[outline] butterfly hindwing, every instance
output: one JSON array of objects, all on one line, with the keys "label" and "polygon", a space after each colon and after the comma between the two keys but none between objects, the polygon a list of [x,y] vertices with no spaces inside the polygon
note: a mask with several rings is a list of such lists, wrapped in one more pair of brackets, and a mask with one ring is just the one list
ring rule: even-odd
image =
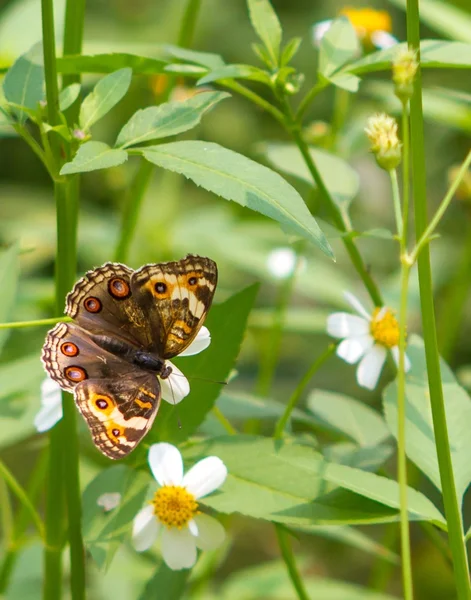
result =
[{"label": "butterfly hindwing", "polygon": [[207,313],[211,305],[217,282],[217,267],[215,262],[208,258],[189,255],[180,261],[147,265],[135,272],[131,279],[131,285],[135,299],[144,308],[153,329],[154,349],[162,358],[171,358],[181,353],[191,344],[204,322]]}]

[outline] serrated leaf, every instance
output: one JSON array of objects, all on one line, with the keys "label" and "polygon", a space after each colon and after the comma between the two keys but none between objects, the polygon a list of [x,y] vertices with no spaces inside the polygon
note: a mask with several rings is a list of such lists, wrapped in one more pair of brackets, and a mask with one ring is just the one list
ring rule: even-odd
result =
[{"label": "serrated leaf", "polygon": [[164,51],[168,56],[207,67],[209,69],[216,69],[225,65],[224,61],[220,55],[213,53],[201,52],[169,44],[163,46]]},{"label": "serrated leaf", "polygon": [[[428,387],[428,382],[423,340],[415,335],[410,338],[407,351],[412,366],[406,381],[406,451],[410,460],[441,490],[441,485]],[[459,384],[447,364],[442,359],[441,370],[447,425],[451,451],[451,455],[458,497],[462,498],[471,481],[471,437],[469,433],[469,424],[471,420],[471,400],[466,392]],[[383,398],[385,417],[393,435],[397,437],[397,386],[395,381],[384,390]]]},{"label": "serrated leaf", "polygon": [[231,65],[227,65],[218,69],[211,71],[198,80],[197,85],[202,85],[210,83],[214,81],[219,81],[225,79],[243,79],[255,81],[258,81],[267,85],[271,85],[271,80],[269,74],[261,69],[249,65],[241,64],[233,64]]},{"label": "serrated leaf", "polygon": [[224,303],[213,305],[205,323],[211,334],[211,344],[205,351],[197,355],[175,360],[179,367],[189,379],[191,388],[190,395],[176,408],[164,402],[159,411],[159,427],[152,430],[148,436],[149,441],[162,440],[173,442],[187,439],[202,422],[215,403],[221,390],[221,382],[226,381],[236,361],[245,331],[248,317],[253,305],[258,289],[256,284],[228,298]]},{"label": "serrated leaf", "polygon": [[[3,91],[6,101],[32,110],[36,110],[40,101],[44,100],[45,95],[44,90],[44,69],[42,65],[42,60],[41,47],[35,44],[31,50],[18,58],[6,74],[3,83]],[[24,123],[27,118],[27,113],[19,109],[13,109],[20,123]]]},{"label": "serrated leaf", "polygon": [[355,30],[349,19],[345,17],[340,17],[332,22],[332,24],[322,38],[319,51],[319,72],[328,79],[346,63],[360,54],[360,44]]},{"label": "serrated leaf", "polygon": [[259,38],[263,43],[270,57],[273,68],[278,65],[279,61],[280,48],[282,36],[282,29],[278,18],[269,0],[248,0],[249,15],[253,27]]},{"label": "serrated leaf", "polygon": [[124,126],[119,133],[115,146],[125,148],[146,141],[163,138],[175,135],[193,128],[200,122],[203,115],[216,104],[231,95],[225,92],[202,92],[181,102],[169,102],[137,111]]},{"label": "serrated leaf", "polygon": [[308,396],[307,407],[320,421],[328,427],[344,434],[356,442],[360,447],[377,446],[390,437],[390,432],[383,418],[379,413],[363,403],[344,395],[322,390],[316,390]]},{"label": "serrated leaf", "polygon": [[213,143],[196,141],[185,141],[153,146],[142,149],[143,156],[152,163],[175,172],[181,173],[206,189],[213,192],[226,199],[235,201],[267,216],[317,245],[328,256],[332,256],[332,251],[324,235],[296,190],[275,172],[239,154]]},{"label": "serrated leaf", "polygon": [[132,70],[129,68],[124,68],[108,75],[99,80],[90,94],[86,96],[80,108],[79,121],[81,129],[88,131],[90,127],[105,115],[121,100],[128,90],[132,76]]},{"label": "serrated leaf", "polygon": [[[0,298],[0,322],[4,323],[8,321],[15,303],[19,273],[19,244],[14,244],[9,248],[0,254],[0,288],[2,291]],[[5,329],[0,330],[0,354],[11,330]]]},{"label": "serrated leaf", "polygon": [[164,60],[143,56],[126,53],[102,53],[104,54],[86,55],[69,55],[62,57],[57,57],[57,68],[59,73],[66,74],[97,73],[111,73],[123,68],[131,68],[134,74],[151,74],[164,73],[164,70],[168,63]]},{"label": "serrated leaf", "polygon": [[64,164],[60,172],[61,175],[71,174],[85,172],[117,166],[124,163],[127,159],[128,155],[126,151],[119,149],[113,149],[103,142],[89,141],[80,146],[72,161]]},{"label": "serrated leaf", "polygon": [[[330,194],[339,208],[347,210],[351,202],[357,194],[359,189],[359,178],[357,172],[344,160],[326,151],[311,147],[309,151]],[[315,185],[312,176],[303,159],[297,147],[293,144],[273,143],[261,148],[271,164],[281,171],[302,179],[311,185]]]},{"label": "serrated leaf", "polygon": [[80,93],[81,87],[80,83],[73,83],[65,88],[60,92],[59,99],[60,110],[63,111],[67,110],[77,99]]},{"label": "serrated leaf", "polygon": [[[235,435],[208,440],[184,450],[184,457],[199,458],[210,455],[218,456],[228,468],[228,477],[217,493],[204,498],[201,502],[221,512],[228,513],[238,512],[248,516],[282,523],[288,526],[308,528],[322,524],[342,524],[384,522],[396,519],[397,511],[366,498],[342,490],[326,493],[324,474],[327,462],[320,454],[310,447],[291,441],[284,441],[252,436]],[[309,472],[304,463],[310,466]]]}]

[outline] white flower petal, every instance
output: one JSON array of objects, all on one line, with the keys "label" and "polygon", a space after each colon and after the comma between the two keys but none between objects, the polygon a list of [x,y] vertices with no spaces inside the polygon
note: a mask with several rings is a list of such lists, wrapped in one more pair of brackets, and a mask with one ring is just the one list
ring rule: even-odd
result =
[{"label": "white flower petal", "polygon": [[297,260],[297,256],[295,252],[292,248],[276,248],[270,252],[267,258],[267,266],[269,271],[274,277],[282,279],[288,277],[293,271],[296,265]]},{"label": "white flower petal", "polygon": [[372,391],[375,388],[377,383],[386,358],[386,348],[380,345],[376,344],[365,354],[358,367],[357,372],[357,380],[359,385]]},{"label": "white flower petal", "polygon": [[358,314],[366,319],[366,320],[371,321],[371,315],[364,307],[358,299],[351,292],[344,292],[344,297],[351,306]]},{"label": "white flower petal", "polygon": [[313,26],[312,31],[312,40],[315,46],[319,46],[322,39],[326,33],[330,28],[332,24],[333,20],[329,19],[330,20],[324,20],[317,23]]},{"label": "white flower petal", "polygon": [[198,499],[209,494],[221,486],[225,481],[227,474],[227,469],[222,460],[214,456],[210,456],[196,463],[185,475],[183,479],[183,486]]},{"label": "white flower petal", "polygon": [[184,351],[179,354],[179,356],[191,356],[199,353],[206,349],[210,345],[211,341],[211,336],[209,331],[204,325],[199,331],[196,337],[191,343]]},{"label": "white flower petal", "polygon": [[134,519],[133,523],[132,540],[134,548],[138,551],[144,551],[150,548],[156,540],[161,526],[154,514],[152,505],[148,505],[139,512]]},{"label": "white flower petal", "polygon": [[199,531],[198,526],[195,520],[196,519],[191,519],[188,523],[188,528],[191,534],[196,537],[197,536],[198,536]]},{"label": "white flower petal", "polygon": [[361,317],[342,312],[334,313],[328,316],[327,321],[327,333],[332,336],[338,338],[344,338],[354,336],[360,336],[369,333],[369,321],[368,321]]},{"label": "white flower petal", "polygon": [[166,443],[158,443],[152,445],[149,450],[148,457],[149,466],[155,479],[161,486],[172,485],[178,486],[182,485],[183,475],[183,463],[181,455],[178,449],[173,445]]},{"label": "white flower petal", "polygon": [[97,500],[97,505],[103,507],[105,512],[111,511],[119,505],[121,501],[121,494],[117,492],[112,492],[108,493],[103,493]]},{"label": "white flower petal", "polygon": [[50,406],[57,405],[61,403],[61,389],[58,383],[57,383],[50,378],[46,377],[41,384],[41,404],[44,406]]},{"label": "white flower petal", "polygon": [[175,570],[187,569],[192,567],[196,561],[197,555],[195,538],[190,532],[188,528],[177,529],[173,527],[169,529],[164,528],[162,534],[162,555],[165,562],[170,569]]},{"label": "white flower petal", "polygon": [[383,49],[390,48],[398,44],[398,40],[388,32],[381,30],[376,30],[371,35],[371,40],[373,44],[376,48]]},{"label": "white flower petal", "polygon": [[[399,350],[398,346],[396,346],[390,349],[394,360],[397,366],[398,366],[399,362]],[[411,367],[411,363],[409,358],[408,358],[407,354],[405,354],[404,359],[405,372],[409,371]]]},{"label": "white flower petal", "polygon": [[367,335],[355,337],[350,337],[342,341],[337,348],[337,355],[348,363],[353,364],[357,362],[371,347],[374,343],[373,339],[368,333]]},{"label": "white flower petal", "polygon": [[62,419],[63,413],[61,400],[59,403],[45,406],[43,405],[36,415],[34,419],[34,425],[37,431],[41,433],[46,431],[50,429],[58,422]]},{"label": "white flower petal", "polygon": [[174,365],[170,361],[166,361],[166,364],[172,366],[172,372],[168,378],[164,379],[159,379],[162,391],[162,398],[169,403],[173,405],[178,404],[185,397],[189,394],[190,390],[189,382],[182,372]]},{"label": "white flower petal", "polygon": [[196,543],[197,547],[203,550],[212,550],[220,546],[224,541],[226,536],[226,532],[223,526],[214,518],[205,514],[197,514],[194,519],[196,522],[198,529],[198,534],[196,538]]}]

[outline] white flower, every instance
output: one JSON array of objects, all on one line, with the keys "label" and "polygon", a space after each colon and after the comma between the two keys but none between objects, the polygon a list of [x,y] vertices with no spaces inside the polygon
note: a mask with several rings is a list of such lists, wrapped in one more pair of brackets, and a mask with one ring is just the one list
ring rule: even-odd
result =
[{"label": "white flower", "polygon": [[[162,391],[162,398],[171,404],[176,404],[189,394],[190,390],[189,382],[180,369],[178,369],[171,361],[166,361],[166,365],[171,366],[172,372],[168,378],[163,379],[159,378]],[[211,339],[209,330],[204,325],[199,331],[197,335],[188,348],[178,355],[179,357],[190,356],[200,353],[210,345]]]},{"label": "white flower", "polygon": [[[397,39],[390,33],[392,27],[391,18],[386,11],[380,11],[369,8],[346,8],[340,11],[340,15],[348,18],[355,29],[358,37],[363,44],[367,46],[373,46],[379,49],[384,49],[392,47],[398,43]],[[312,33],[314,45],[319,46],[322,39],[333,23],[332,19],[317,22],[313,27]]]},{"label": "white flower", "polygon": [[97,500],[97,504],[102,507],[105,512],[108,512],[120,505],[121,499],[121,494],[118,492],[112,492],[108,493],[103,493]]},{"label": "white flower", "polygon": [[52,428],[56,423],[62,419],[62,410],[61,389],[59,385],[49,377],[46,377],[41,384],[41,407],[34,419],[34,426],[38,432],[44,432]]},{"label": "white flower", "polygon": [[298,257],[295,251],[292,248],[287,247],[283,248],[276,248],[269,253],[267,259],[267,266],[270,273],[275,277],[279,279],[284,279],[290,276],[296,268],[301,271],[305,266],[305,261],[304,257]]},{"label": "white flower", "polygon": [[221,545],[225,538],[225,530],[216,519],[200,512],[197,500],[211,493],[223,484],[227,474],[227,470],[223,462],[215,456],[208,457],[198,462],[184,475],[182,458],[178,448],[165,442],[150,446],[148,460],[153,475],[159,485],[151,503],[140,511],[134,519],[132,536],[134,548],[138,551],[145,551],[153,545],[160,533],[161,536],[161,548],[163,559],[170,569],[177,570],[190,568],[195,564],[197,556],[197,548],[204,550],[211,550]]},{"label": "white flower", "polygon": [[[385,361],[389,349],[397,365],[399,357],[399,325],[391,310],[387,307],[377,308],[370,315],[356,297],[349,293],[345,293],[346,300],[360,316],[353,315],[343,312],[330,314],[327,320],[327,331],[331,336],[342,339],[337,348],[337,355],[350,364],[354,364],[360,361],[357,371],[357,380],[359,385],[371,390],[375,388]],[[405,371],[410,370],[410,361],[405,355]]]}]

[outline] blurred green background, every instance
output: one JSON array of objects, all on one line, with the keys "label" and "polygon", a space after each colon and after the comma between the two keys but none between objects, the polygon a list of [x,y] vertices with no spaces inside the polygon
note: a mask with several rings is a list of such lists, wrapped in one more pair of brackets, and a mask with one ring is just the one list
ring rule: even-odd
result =
[{"label": "blurred green background", "polygon": [[[179,258],[189,252],[212,257],[219,265],[220,281],[215,301],[220,301],[256,280],[263,282],[238,364],[238,377],[230,384],[228,395],[255,391],[261,356],[266,352],[274,304],[284,282],[268,270],[268,258],[273,250],[288,247],[290,240],[274,222],[210,194],[177,175],[156,169],[141,212],[128,263],[135,268],[145,263]],[[16,321],[54,317],[55,209],[51,184],[43,167],[23,142],[0,123],[0,245],[4,248],[19,240],[21,273],[17,302],[9,320]],[[343,290],[355,291],[366,302],[366,297],[338,239],[330,239],[338,261],[330,262],[314,246],[306,251],[306,264],[297,279],[288,314],[279,365],[270,397],[283,404],[311,362],[326,347],[325,318],[332,310],[344,307]],[[34,435],[32,418],[39,407],[39,385],[44,375],[38,358],[47,328],[13,330],[0,357],[0,455],[24,483],[47,439]],[[441,227],[442,237],[433,244],[433,263],[439,331],[450,361],[465,385],[471,386],[469,286],[471,279],[471,199],[453,202]],[[367,77],[357,94],[351,96],[344,126],[333,150],[353,167],[359,176],[359,191],[352,207],[352,221],[357,231],[394,227],[388,176],[375,165],[362,130],[369,115],[380,110],[398,111],[386,74]],[[431,209],[438,204],[448,186],[448,172],[467,152],[471,127],[471,80],[468,71],[428,71],[424,73],[428,194]],[[97,0],[87,6],[84,53],[117,51],[155,55],[157,44],[175,43],[185,1]],[[82,179],[77,275],[112,258],[117,239],[123,200],[138,163],[132,159],[122,167],[86,174]],[[266,143],[286,140],[286,136],[269,116],[236,95],[218,105],[190,135],[215,142],[264,163]],[[203,0],[192,48],[221,54],[227,62],[259,64],[250,47],[255,40],[243,0]],[[299,548],[308,573],[367,585],[379,563],[374,550],[366,551],[359,539],[346,544],[324,536],[299,535]],[[316,21],[334,17],[344,4],[336,1],[272,0],[284,28],[284,39],[300,35],[304,40],[294,64],[306,77],[304,92],[315,81],[317,54],[311,42],[311,27]],[[233,542],[217,573],[217,581],[224,582],[238,570],[278,558],[278,550],[271,526],[237,517],[233,522]],[[7,66],[40,38],[39,1],[0,0],[0,66]],[[135,598],[154,566],[124,546],[106,576],[92,570],[90,598]],[[418,599],[453,599],[449,567],[416,525],[412,529],[414,567]],[[136,110],[161,101],[168,81],[159,77],[135,76],[129,93],[94,130],[94,139],[112,143],[121,127]],[[358,242],[365,260],[380,285],[389,304],[397,308],[399,275],[396,245],[390,240],[367,237]],[[367,393],[356,385],[355,370],[334,357],[316,376],[309,387],[343,392],[380,408],[380,392]],[[15,582],[7,598],[37,598],[41,560],[40,547],[27,546],[15,571]],[[244,576],[249,591],[228,587],[227,598],[264,598],[269,586],[258,593],[252,579],[272,582],[278,598],[294,598],[280,564]],[[330,88],[316,99],[305,121],[331,121],[335,92]],[[405,17],[399,1],[369,4],[392,14],[393,33],[400,41],[405,39]],[[101,463],[83,431],[83,483],[91,479]],[[416,279],[412,277],[409,331],[421,332]],[[293,177],[289,179],[306,201],[316,196],[311,186]],[[446,33],[428,23],[423,25],[423,38],[446,37]],[[388,590],[400,597],[399,571],[394,567]],[[385,529],[377,526],[360,530],[381,542]],[[460,312],[449,313],[458,288],[462,302]],[[417,485],[433,495],[432,486],[416,473]],[[471,16],[469,0],[453,3]],[[89,89],[98,77],[84,76],[84,87]],[[61,2],[56,2],[58,31],[61,23]],[[332,436],[317,430],[321,440],[332,441]],[[269,421],[254,425],[270,432]],[[316,216],[327,219],[321,205]],[[382,382],[389,381],[392,373],[385,371]]]}]

